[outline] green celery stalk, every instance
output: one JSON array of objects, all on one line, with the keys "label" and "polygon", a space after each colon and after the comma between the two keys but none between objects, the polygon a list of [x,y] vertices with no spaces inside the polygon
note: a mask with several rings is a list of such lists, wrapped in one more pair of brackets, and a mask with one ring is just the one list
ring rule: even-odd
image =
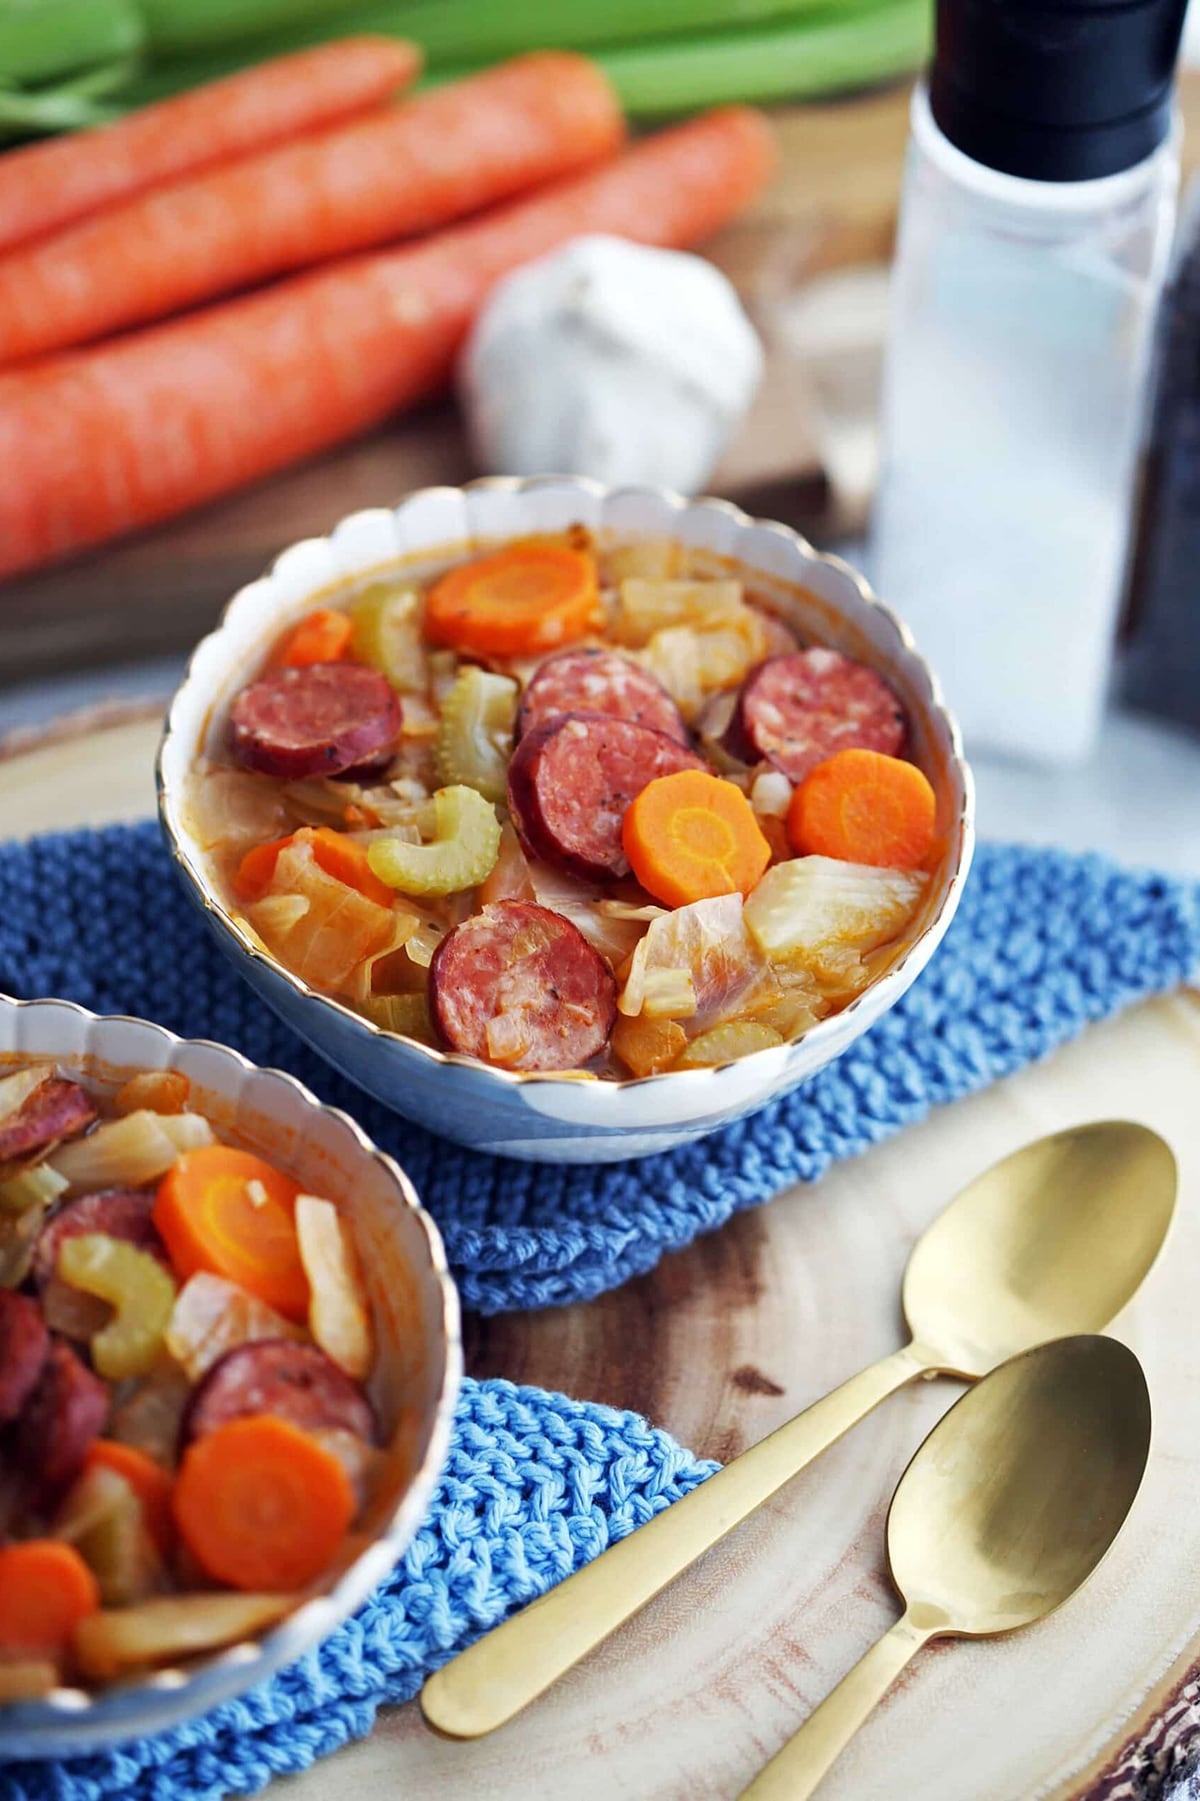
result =
[{"label": "green celery stalk", "polygon": [[458,0],[358,0],[345,22],[348,28],[410,38],[423,47],[429,65],[480,64],[536,48],[588,48],[597,44],[622,44],[646,38],[696,33],[703,29],[741,27],[784,14],[795,16],[830,5],[828,0],[592,0],[592,4],[566,5],[560,0]]},{"label": "green celery stalk", "polygon": [[291,48],[359,29],[341,18],[356,7],[361,10],[362,0],[142,0],[141,8],[152,50],[167,56],[186,55],[195,50],[214,50],[266,37],[275,32],[292,41]]},{"label": "green celery stalk", "polygon": [[138,54],[145,40],[140,9],[135,0],[0,0],[0,87],[9,88],[50,83],[63,76]]},{"label": "green celery stalk", "polygon": [[674,39],[640,47],[601,48],[592,53],[608,73],[627,112],[634,117],[659,117],[732,102],[800,99],[861,87],[918,69],[929,50],[932,25],[931,0],[898,0],[866,10],[841,8],[793,22],[782,20],[768,28],[689,39]]}]

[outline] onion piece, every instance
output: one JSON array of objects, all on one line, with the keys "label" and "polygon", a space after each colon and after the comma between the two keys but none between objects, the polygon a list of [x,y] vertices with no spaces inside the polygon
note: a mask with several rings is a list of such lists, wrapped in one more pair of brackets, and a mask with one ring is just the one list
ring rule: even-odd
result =
[{"label": "onion piece", "polygon": [[140,1188],[164,1176],[181,1154],[213,1143],[215,1136],[206,1119],[196,1114],[159,1115],[143,1110],[99,1123],[88,1135],[56,1150],[52,1167],[74,1193],[111,1188]]},{"label": "onion piece", "polygon": [[81,1621],[75,1632],[74,1653],[83,1675],[98,1680],[113,1679],[136,1667],[171,1662],[245,1639],[253,1639],[278,1622],[299,1603],[300,1596],[215,1593],[202,1593],[150,1600],[137,1606],[96,1611]]},{"label": "onion piece", "polygon": [[165,1347],[192,1382],[198,1381],[225,1353],[251,1342],[284,1338],[300,1341],[306,1336],[298,1325],[285,1319],[262,1300],[224,1278],[203,1270],[191,1276],[177,1296],[165,1333]]},{"label": "onion piece", "polygon": [[360,1382],[369,1377],[374,1359],[374,1339],[369,1302],[354,1241],[332,1202],[303,1193],[296,1198],[294,1215],[300,1256],[310,1286],[309,1328],[316,1345],[347,1375]]},{"label": "onion piece", "polygon": [[28,1100],[41,1086],[55,1075],[55,1067],[49,1064],[42,1064],[21,1069],[0,1080],[0,1126],[19,1113]]}]

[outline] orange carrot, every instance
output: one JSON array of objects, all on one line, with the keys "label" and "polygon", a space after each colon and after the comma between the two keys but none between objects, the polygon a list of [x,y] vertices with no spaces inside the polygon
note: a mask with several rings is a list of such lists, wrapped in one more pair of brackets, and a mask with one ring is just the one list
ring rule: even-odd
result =
[{"label": "orange carrot", "polygon": [[97,1580],[76,1549],[58,1540],[32,1539],[0,1548],[0,1657],[60,1657],[69,1650],[76,1626],[83,1618],[99,1609],[100,1598]]},{"label": "orange carrot", "polygon": [[273,661],[283,666],[303,666],[341,660],[348,651],[354,630],[353,623],[348,614],[333,609],[319,608],[302,619],[289,635]]},{"label": "orange carrot", "polygon": [[395,903],[395,892],[380,880],[370,868],[365,847],[330,827],[304,828],[300,832],[254,847],[243,856],[234,877],[234,888],[240,898],[252,903],[263,898],[271,886],[279,856],[284,849],[298,839],[306,839],[311,843],[314,860],[326,873],[389,910]]},{"label": "orange carrot", "polygon": [[308,1316],[309,1289],[300,1255],[294,1219],[297,1184],[266,1161],[250,1153],[216,1143],[181,1155],[159,1185],[152,1216],[177,1272],[184,1279],[205,1270],[234,1282],[290,1319],[303,1322]]},{"label": "orange carrot", "polygon": [[766,869],[772,854],[747,798],[735,784],[700,770],[685,770],[650,781],[627,809],[623,825],[623,846],[639,884],[668,907],[683,906],[702,899],[738,892],[748,894]]},{"label": "orange carrot", "polygon": [[599,67],[579,55],[549,52],[519,59],[331,132],[307,138],[140,197],[0,260],[0,363],[12,363],[184,310],[191,305],[333,257],[426,231],[609,154],[623,141],[623,115]]},{"label": "orange carrot", "polygon": [[209,1576],[232,1587],[253,1592],[284,1592],[304,1587],[322,1574],[332,1561],[357,1509],[350,1477],[336,1454],[285,1420],[269,1415],[252,1415],[221,1426],[194,1442],[186,1453],[174,1489],[174,1518],[187,1548]]},{"label": "orange carrot", "polygon": [[139,1449],[112,1439],[97,1439],[89,1446],[84,1469],[99,1466],[113,1471],[126,1481],[139,1501],[147,1530],[163,1556],[169,1554],[174,1537],[171,1497],[173,1477],[170,1471]]},{"label": "orange carrot", "polygon": [[490,288],[503,273],[584,232],[609,232],[650,244],[683,245],[703,240],[754,198],[772,170],[774,141],[761,114],[731,107],[639,142],[611,164],[402,250],[361,257],[94,349],[0,376],[0,576],[28,569],[183,511],[365,430],[445,385],[465,334]]},{"label": "orange carrot", "polygon": [[422,62],[418,47],[389,38],[359,36],[273,60],[138,111],[117,122],[82,133],[7,152],[0,163],[0,251],[46,234],[153,187],[326,127],[379,106],[416,79]]},{"label": "orange carrot", "polygon": [[433,643],[480,655],[526,656],[567,644],[602,623],[595,562],[591,555],[560,545],[532,542],[506,548],[454,567],[437,581],[426,599],[425,634]]},{"label": "orange carrot", "polygon": [[936,796],[925,774],[914,764],[867,749],[846,749],[816,766],[794,792],[786,821],[790,842],[798,855],[820,855],[864,865],[908,869],[921,868],[935,843]]}]

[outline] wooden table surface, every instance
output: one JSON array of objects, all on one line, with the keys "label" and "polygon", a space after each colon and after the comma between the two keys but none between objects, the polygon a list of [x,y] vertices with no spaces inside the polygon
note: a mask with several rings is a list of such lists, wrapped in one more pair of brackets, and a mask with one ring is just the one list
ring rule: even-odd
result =
[{"label": "wooden table surface", "polygon": [[[1200,1739],[1200,1481],[1194,1276],[1200,1255],[1200,997],[1182,993],[1095,1028],[1047,1062],[949,1109],[807,1188],[796,1188],[663,1261],[653,1273],[587,1305],[466,1322],[467,1368],[640,1410],[699,1453],[726,1459],[900,1341],[899,1284],[908,1249],[926,1222],[977,1171],[1030,1137],[1090,1118],[1119,1115],[1150,1122],[1171,1140],[1182,1165],[1180,1209],[1169,1251],[1116,1329],[1143,1357],[1154,1397],[1156,1442],[1150,1473],[1129,1528],[1091,1586],[1051,1621],[1001,1642],[950,1645],[926,1654],[851,1747],[821,1792],[830,1801],[887,1801],[906,1792],[930,1801],[1160,1801],[1161,1763]],[[933,1382],[895,1397],[518,1722],[474,1747],[440,1742],[423,1729],[415,1706],[384,1711],[372,1736],[288,1783],[293,1801],[332,1801],[349,1792],[377,1801],[408,1793],[439,1801],[482,1795],[513,1801],[566,1789],[584,1801],[728,1801],[897,1612],[882,1551],[885,1504],[911,1450],[958,1390]],[[140,817],[150,812],[157,720],[134,714],[56,736],[0,760],[0,840],[45,828]]]}]

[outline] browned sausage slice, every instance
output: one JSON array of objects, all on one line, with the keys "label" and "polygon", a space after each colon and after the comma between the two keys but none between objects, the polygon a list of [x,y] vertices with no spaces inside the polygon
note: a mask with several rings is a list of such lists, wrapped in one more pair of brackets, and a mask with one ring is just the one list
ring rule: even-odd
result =
[{"label": "browned sausage slice", "polygon": [[533,856],[587,880],[617,878],[630,872],[621,837],[624,814],[634,799],[653,779],[685,769],[705,769],[703,761],[664,733],[629,721],[582,713],[550,719],[523,737],[510,763],[508,791],[510,809],[522,841]]},{"label": "browned sausage slice", "polygon": [[751,763],[764,758],[797,784],[818,764],[844,749],[868,749],[895,756],[903,750],[906,734],[905,714],[898,698],[877,672],[831,649],[819,646],[767,660],[750,673],[743,685],[727,740],[729,750]]},{"label": "browned sausage slice", "polygon": [[345,661],[272,670],[239,693],[230,714],[230,740],[234,757],[246,768],[285,780],[333,776],[378,758],[393,748],[400,736],[401,714],[399,700],[385,676],[375,669]]},{"label": "browned sausage slice", "polygon": [[553,1071],[580,1067],[605,1047],[616,1019],[616,985],[610,968],[570,920],[532,902],[510,900],[492,904],[451,931],[439,946],[430,969],[432,1007],[441,1034],[454,1049],[514,1069]]},{"label": "browned sausage slice", "polygon": [[50,1348],[50,1340],[39,1306],[30,1297],[8,1290],[0,1290],[0,1427],[18,1417],[38,1382]]},{"label": "browned sausage slice", "polygon": [[75,1137],[96,1119],[97,1110],[91,1098],[81,1086],[66,1079],[50,1076],[28,1095],[22,1106],[0,1124],[0,1166],[34,1156],[62,1140]]},{"label": "browned sausage slice", "polygon": [[128,1190],[106,1190],[82,1196],[61,1206],[48,1218],[39,1235],[33,1267],[34,1280],[40,1289],[56,1275],[61,1245],[70,1237],[87,1233],[99,1233],[127,1241],[167,1262],[166,1250],[152,1222],[152,1213],[156,1197],[154,1193]]},{"label": "browned sausage slice", "polygon": [[262,1414],[274,1415],[305,1431],[343,1429],[369,1442],[376,1442],[377,1428],[372,1409],[361,1387],[349,1378],[316,1346],[283,1339],[251,1342],[228,1352],[213,1365],[194,1392],[183,1422],[184,1441],[198,1438],[235,1419]]},{"label": "browned sausage slice", "polygon": [[689,742],[688,729],[672,697],[654,675],[626,657],[594,646],[557,653],[540,666],[524,692],[518,713],[516,731],[518,739],[546,720],[574,712],[584,712],[628,720],[655,729],[685,745]]},{"label": "browned sausage slice", "polygon": [[103,1428],[109,1409],[109,1391],[64,1342],[55,1339],[51,1345],[40,1376],[16,1424],[14,1448],[17,1466],[24,1476],[34,1505],[47,1509],[57,1501],[79,1474],[90,1446]]}]

